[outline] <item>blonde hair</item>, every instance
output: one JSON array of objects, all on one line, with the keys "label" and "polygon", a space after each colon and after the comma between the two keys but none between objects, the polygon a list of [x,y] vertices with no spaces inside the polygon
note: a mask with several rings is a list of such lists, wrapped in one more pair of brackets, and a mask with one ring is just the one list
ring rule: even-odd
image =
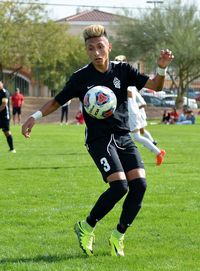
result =
[{"label": "blonde hair", "polygon": [[83,32],[83,36],[85,41],[85,43],[88,39],[96,37],[100,37],[104,36],[107,37],[107,34],[105,28],[101,25],[91,25],[87,27],[86,27]]}]

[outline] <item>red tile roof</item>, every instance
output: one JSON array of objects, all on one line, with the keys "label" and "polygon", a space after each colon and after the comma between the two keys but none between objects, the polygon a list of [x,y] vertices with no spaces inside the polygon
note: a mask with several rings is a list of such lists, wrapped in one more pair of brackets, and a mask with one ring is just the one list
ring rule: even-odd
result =
[{"label": "red tile roof", "polygon": [[88,11],[84,11],[68,17],[66,17],[57,21],[58,22],[62,22],[66,21],[69,22],[79,22],[90,21],[90,22],[94,21],[94,22],[98,21],[111,22],[117,20],[115,19],[121,17],[118,15],[94,9],[95,10]]}]

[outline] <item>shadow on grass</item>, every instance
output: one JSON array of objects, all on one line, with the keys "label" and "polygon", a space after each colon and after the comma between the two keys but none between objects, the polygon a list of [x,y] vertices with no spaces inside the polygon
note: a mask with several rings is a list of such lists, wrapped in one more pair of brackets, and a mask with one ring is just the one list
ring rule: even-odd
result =
[{"label": "shadow on grass", "polygon": [[[10,264],[30,263],[39,263],[41,262],[52,263],[70,260],[77,259],[91,259],[95,257],[89,257],[87,256],[88,255],[76,253],[78,254],[74,254],[66,255],[68,254],[56,255],[40,255],[33,257],[12,258],[8,258],[0,259],[0,265],[6,264]],[[105,253],[100,253],[97,255],[94,256],[96,257],[100,257],[111,256],[109,255],[111,254],[103,252]]]},{"label": "shadow on grass", "polygon": [[42,153],[38,153],[35,155],[39,156],[43,156],[41,157],[47,156],[49,157],[50,155],[57,156],[86,156],[84,155],[88,156],[88,153],[87,152],[83,152],[77,153],[78,152],[68,153],[67,151],[66,152],[62,152],[54,153],[56,152],[51,153],[53,152]]},{"label": "shadow on grass", "polygon": [[0,264],[4,264],[13,263],[13,264],[20,263],[35,263],[44,262],[49,263],[58,262],[71,259],[82,258],[87,258],[87,256],[85,255],[77,255],[79,254],[73,255],[68,255],[64,254],[62,255],[39,255],[35,257],[31,257],[13,258],[7,258],[0,260]]},{"label": "shadow on grass", "polygon": [[[68,153],[66,152],[64,153],[54,153],[54,156],[58,156],[62,155],[67,156],[74,156],[87,155],[88,157],[88,153],[86,152],[82,153],[84,152],[81,153],[81,152],[77,154],[77,152],[72,153]],[[44,153],[43,155],[45,155]],[[48,153],[47,155],[49,155]]]},{"label": "shadow on grass", "polygon": [[[64,166],[60,167],[62,166],[49,167],[51,166],[47,167],[49,166],[43,167],[24,167],[8,168],[0,169],[0,171],[4,171],[6,170],[10,171],[29,170],[40,170],[53,169],[51,170],[67,169],[86,168],[86,166],[84,165],[81,166],[79,165],[75,166]],[[88,165],[87,168],[89,167]]]}]

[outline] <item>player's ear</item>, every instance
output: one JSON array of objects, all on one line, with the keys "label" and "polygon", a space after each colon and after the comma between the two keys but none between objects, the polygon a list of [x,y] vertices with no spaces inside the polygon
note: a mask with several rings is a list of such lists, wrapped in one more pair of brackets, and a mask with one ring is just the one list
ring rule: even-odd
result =
[{"label": "player's ear", "polygon": [[109,52],[113,51],[112,50],[112,43],[109,43]]}]

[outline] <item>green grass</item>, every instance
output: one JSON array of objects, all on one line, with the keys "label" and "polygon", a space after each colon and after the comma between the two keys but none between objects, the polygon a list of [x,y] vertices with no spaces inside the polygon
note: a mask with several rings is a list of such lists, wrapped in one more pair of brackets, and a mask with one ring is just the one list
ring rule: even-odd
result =
[{"label": "green grass", "polygon": [[149,125],[148,129],[159,142],[159,147],[164,148],[167,152],[165,163],[159,167],[155,166],[155,156],[142,146],[138,145],[146,167],[148,187],[143,204],[143,208],[132,226],[127,232],[125,240],[125,258],[111,258],[108,240],[111,231],[118,221],[122,203],[122,200],[115,207],[97,226],[96,230],[95,257],[87,258],[80,249],[72,226],[77,220],[85,218],[98,197],[107,187],[93,163],[84,146],[84,127],[75,125],[61,126],[54,124],[39,124],[34,127],[31,139],[27,140],[21,136],[19,126],[11,126],[17,152],[16,154],[8,153],[8,146],[2,133],[0,137],[0,266],[0,270],[13,271],[63,271],[67,270],[82,271],[100,270],[109,271],[196,271],[200,270],[200,200],[199,171],[200,159],[199,150],[200,118],[196,125],[190,126],[162,125]]}]

